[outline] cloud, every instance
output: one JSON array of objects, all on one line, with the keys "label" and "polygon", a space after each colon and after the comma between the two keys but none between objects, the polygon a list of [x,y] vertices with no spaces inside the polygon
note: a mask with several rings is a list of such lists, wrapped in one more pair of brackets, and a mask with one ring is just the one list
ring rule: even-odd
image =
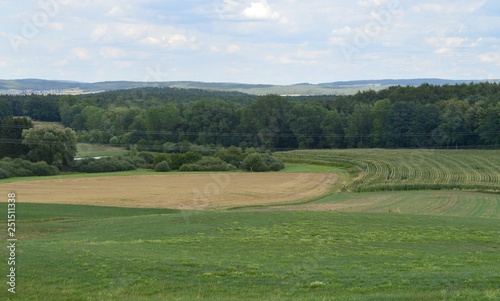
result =
[{"label": "cloud", "polygon": [[249,19],[266,20],[279,19],[280,15],[276,12],[274,12],[267,2],[266,0],[262,0],[264,1],[256,2],[251,2],[250,6],[246,8],[243,12],[244,16]]},{"label": "cloud", "polygon": [[102,57],[106,59],[116,59],[125,56],[125,52],[122,50],[118,48],[112,47],[104,47],[103,49],[102,47],[99,53],[101,56]]},{"label": "cloud", "polygon": [[283,17],[280,13],[273,9],[270,4],[266,0],[248,1],[249,0],[244,1],[224,0],[222,4],[218,7],[217,12],[220,18],[224,20],[254,21],[278,21],[285,24],[288,22],[287,18]]},{"label": "cloud", "polygon": [[240,46],[239,46],[235,44],[230,44],[232,45],[228,45],[226,49],[226,52],[230,54],[234,54],[240,51]]},{"label": "cloud", "polygon": [[444,11],[444,7],[442,5],[434,3],[426,3],[424,4],[420,4],[412,7],[412,11],[416,13],[428,12],[439,13],[440,13]]},{"label": "cloud", "polygon": [[500,65],[500,54],[498,53],[482,53],[484,54],[480,54],[477,58],[480,62],[487,63],[493,63],[499,65]]},{"label": "cloud", "polygon": [[168,38],[167,42],[168,48],[173,49],[189,49],[194,50],[199,47],[197,45],[196,37],[193,36],[188,38],[188,37],[182,34],[176,34]]},{"label": "cloud", "polygon": [[73,56],[81,60],[88,60],[91,58],[89,50],[85,48],[81,48],[77,47],[78,48],[73,48],[71,52],[72,56]]}]

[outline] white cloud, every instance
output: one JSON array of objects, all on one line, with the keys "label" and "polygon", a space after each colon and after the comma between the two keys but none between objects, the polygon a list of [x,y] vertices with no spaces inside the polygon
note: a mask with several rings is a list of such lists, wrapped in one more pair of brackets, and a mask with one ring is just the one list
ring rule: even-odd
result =
[{"label": "white cloud", "polygon": [[122,50],[118,48],[112,47],[105,47],[101,49],[99,53],[101,56],[102,57],[106,59],[116,59],[125,56],[125,52]]},{"label": "white cloud", "polygon": [[75,57],[81,60],[88,60],[91,58],[90,53],[88,49],[84,48],[77,47],[72,49],[71,54]]},{"label": "white cloud", "polygon": [[101,24],[96,26],[91,34],[91,38],[93,41],[98,40],[102,38],[107,34],[109,29],[108,26],[109,25]]},{"label": "white cloud", "polygon": [[126,14],[125,10],[124,10],[119,6],[115,6],[106,14],[107,16],[116,17],[122,16]]},{"label": "white cloud", "polygon": [[188,38],[188,37],[182,34],[176,34],[168,38],[167,42],[168,46],[168,48],[173,49],[189,49],[194,50],[198,47],[197,44],[196,37],[193,36]]},{"label": "white cloud", "polygon": [[442,5],[434,3],[423,3],[425,4],[420,4],[412,7],[412,11],[418,13],[425,12],[429,12],[440,13],[444,11],[444,7]]},{"label": "white cloud", "polygon": [[487,63],[493,63],[499,65],[500,65],[500,53],[482,53],[484,54],[480,54],[477,58],[480,62]]},{"label": "white cloud", "polygon": [[281,16],[276,12],[274,12],[266,0],[263,0],[259,2],[251,2],[249,7],[245,8],[244,12],[243,10],[243,14],[246,18],[253,19],[263,20],[270,19],[277,19]]},{"label": "white cloud", "polygon": [[[0,1],[2,26],[0,37],[0,78],[25,77],[65,78],[74,80],[121,79],[142,80],[145,67],[168,62],[169,79],[198,79],[208,81],[285,82],[324,82],[328,80],[381,77],[418,77],[427,76],[457,78],[467,78],[479,74],[500,78],[498,46],[500,42],[498,8],[499,4],[492,1],[448,0],[433,1],[371,0],[338,1],[316,0],[305,1],[291,0],[240,0],[188,1],[134,0],[124,3],[117,0],[54,0],[60,3],[58,14],[49,20],[47,25],[38,29],[38,34],[20,46],[17,52],[12,50],[9,33],[22,37],[24,22],[40,10],[34,1],[32,6],[23,5],[21,1]],[[357,50],[349,62],[341,51],[352,44]],[[388,16],[386,12],[400,2],[397,12]],[[227,66],[240,72],[227,73]],[[6,61],[11,67],[16,61],[16,68],[5,68]]]},{"label": "white cloud", "polygon": [[232,45],[228,45],[226,49],[226,52],[230,54],[234,54],[240,51],[241,47],[235,44],[230,44]]},{"label": "white cloud", "polygon": [[452,52],[452,49],[445,47],[441,47],[443,48],[440,48],[434,51],[435,54],[441,55],[448,54]]}]

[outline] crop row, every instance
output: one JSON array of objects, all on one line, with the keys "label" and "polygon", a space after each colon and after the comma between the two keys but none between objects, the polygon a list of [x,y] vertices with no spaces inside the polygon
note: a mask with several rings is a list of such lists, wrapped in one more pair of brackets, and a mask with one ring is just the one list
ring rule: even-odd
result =
[{"label": "crop row", "polygon": [[363,150],[358,149],[354,150],[332,150],[296,151],[277,153],[282,160],[291,160],[295,161],[306,160],[329,164],[350,164],[357,167],[359,173],[351,178],[343,187],[343,191],[354,191],[358,192],[367,191],[397,190],[450,189],[462,189],[500,192],[500,150],[383,150],[379,149]]}]

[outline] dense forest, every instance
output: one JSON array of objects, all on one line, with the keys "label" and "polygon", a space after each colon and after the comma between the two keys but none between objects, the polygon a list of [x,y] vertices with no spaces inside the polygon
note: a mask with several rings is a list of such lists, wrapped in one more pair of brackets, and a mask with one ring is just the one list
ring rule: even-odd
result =
[{"label": "dense forest", "polygon": [[[27,116],[36,121],[60,122],[76,131],[79,142],[102,143],[128,147],[136,145],[143,150],[163,151],[175,143],[189,143],[208,146],[239,146],[243,148],[253,147],[273,150],[335,148],[473,148],[500,146],[500,83],[473,83],[468,84],[436,86],[425,84],[417,87],[409,86],[395,86],[377,92],[367,91],[348,96],[313,96],[287,97],[275,95],[256,96],[235,92],[166,88],[141,88],[75,96],[37,95],[16,96],[0,95],[0,121],[9,116]],[[12,139],[1,143],[15,143]],[[8,124],[3,124],[4,131]]]}]

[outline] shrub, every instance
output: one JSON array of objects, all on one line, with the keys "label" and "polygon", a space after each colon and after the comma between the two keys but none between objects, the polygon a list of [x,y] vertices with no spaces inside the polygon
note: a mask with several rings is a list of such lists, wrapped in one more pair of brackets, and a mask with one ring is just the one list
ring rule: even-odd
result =
[{"label": "shrub", "polygon": [[278,171],[284,168],[284,163],[279,160],[275,158],[269,154],[252,153],[247,156],[243,162],[243,168],[248,171],[260,172],[271,171]]},{"label": "shrub", "polygon": [[155,166],[155,171],[158,172],[167,172],[171,170],[171,169],[167,161],[163,161],[159,163]]},{"label": "shrub", "polygon": [[11,177],[11,173],[8,171],[2,168],[0,168],[0,179],[10,178]]},{"label": "shrub", "polygon": [[216,152],[215,155],[217,157],[232,165],[240,167],[241,166],[244,159],[245,159],[245,155],[241,148],[233,146],[230,147],[226,149],[222,149]]},{"label": "shrub", "polygon": [[185,164],[180,167],[180,171],[227,171],[236,169],[236,167],[232,165],[227,163],[219,158],[211,157],[204,157],[197,162],[193,164]]},{"label": "shrub", "polygon": [[111,172],[126,171],[131,170],[135,170],[137,167],[126,159],[119,157],[109,157],[107,158],[96,159],[90,158],[79,161],[75,167],[76,170],[80,172],[92,173]]},{"label": "shrub", "polygon": [[168,154],[157,154],[153,156],[155,157],[154,158],[152,163],[154,167],[155,166],[159,163],[163,161],[170,162],[170,155]]},{"label": "shrub", "polygon": [[247,156],[243,162],[244,169],[248,171],[261,172],[268,171],[269,169],[265,162],[265,161],[262,155],[258,153],[252,153]]},{"label": "shrub", "polygon": [[109,143],[110,144],[113,146],[120,146],[120,139],[116,136],[114,136],[110,138]]},{"label": "shrub", "polygon": [[200,154],[204,156],[209,156],[214,154],[215,152],[215,148],[203,145],[192,144],[190,147],[190,150],[196,153]]},{"label": "shrub", "polygon": [[192,152],[193,151],[189,151],[183,154],[172,154],[170,158],[170,165],[173,170],[175,170],[179,169],[182,165],[187,164],[191,164],[195,163],[201,159],[202,157],[200,154]]},{"label": "shrub", "polygon": [[15,177],[38,176],[46,176],[57,175],[61,173],[55,166],[49,165],[45,162],[39,162],[35,163],[17,158],[17,159],[4,158],[0,162],[0,179],[5,178]]},{"label": "shrub", "polygon": [[142,158],[143,158],[146,164],[152,164],[154,162],[155,156],[153,154],[146,152],[141,152],[137,155]]},{"label": "shrub", "polygon": [[263,158],[265,162],[265,163],[271,171],[278,171],[284,168],[285,166],[283,162],[277,159],[271,155],[269,154],[263,154]]}]

